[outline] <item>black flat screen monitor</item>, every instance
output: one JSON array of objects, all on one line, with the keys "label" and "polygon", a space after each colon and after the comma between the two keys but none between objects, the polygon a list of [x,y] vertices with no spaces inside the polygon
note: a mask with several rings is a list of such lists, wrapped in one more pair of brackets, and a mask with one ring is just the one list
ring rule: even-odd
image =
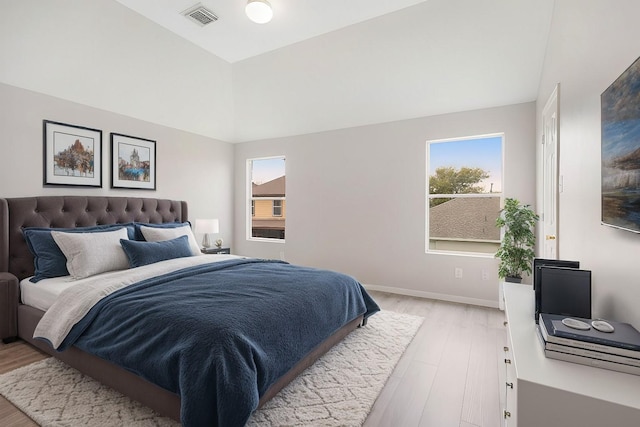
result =
[{"label": "black flat screen monitor", "polygon": [[541,276],[540,271],[541,267],[546,266],[572,268],[576,269],[580,267],[580,263],[578,261],[562,260],[553,259],[535,258],[533,262],[533,285],[535,302],[534,303],[534,312],[535,322],[538,323],[540,308],[540,286]]},{"label": "black flat screen monitor", "polygon": [[572,268],[544,266],[540,268],[540,312],[553,314],[564,315],[571,317],[591,318],[591,271]]},{"label": "black flat screen monitor", "polygon": [[572,268],[580,268],[580,264],[579,261],[562,260],[554,259],[535,258],[533,262],[533,287],[534,291],[538,286],[538,282],[540,277],[538,270],[540,266],[552,266]]}]

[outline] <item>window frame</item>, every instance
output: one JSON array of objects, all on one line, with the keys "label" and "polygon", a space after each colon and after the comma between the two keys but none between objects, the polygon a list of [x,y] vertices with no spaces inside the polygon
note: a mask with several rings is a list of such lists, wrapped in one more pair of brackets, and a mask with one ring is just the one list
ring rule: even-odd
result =
[{"label": "window frame", "polygon": [[256,237],[252,236],[252,221],[255,216],[255,200],[272,200],[276,199],[281,200],[286,200],[286,189],[285,192],[285,197],[270,198],[260,197],[253,197],[252,179],[253,177],[253,162],[258,160],[281,159],[285,162],[285,171],[284,176],[286,177],[286,155],[276,155],[274,156],[269,156],[248,158],[246,161],[246,200],[249,201],[245,203],[246,218],[245,222],[246,240],[256,242],[285,243],[286,239],[282,239],[269,237]]},{"label": "window frame", "polygon": [[[276,199],[272,199],[272,216],[275,217],[281,217],[283,216],[282,212],[283,208],[283,204],[282,203],[283,199],[282,198],[278,198]],[[279,209],[279,214],[276,214],[276,209]],[[278,205],[275,205],[277,201]]]},{"label": "window frame", "polygon": [[[425,254],[439,254],[461,256],[487,258],[494,258],[495,253],[455,250],[433,249],[430,248],[431,235],[430,237],[430,200],[437,198],[491,198],[500,197],[499,205],[502,207],[504,203],[504,176],[505,136],[504,132],[497,132],[497,133],[438,139],[427,140],[425,144],[425,156],[426,160],[425,169],[425,230],[424,234],[425,238]],[[448,194],[430,194],[429,184],[430,176],[434,171],[430,171],[430,145],[436,143],[443,143],[461,141],[469,141],[479,139],[495,138],[496,137],[501,137],[501,156],[500,193],[470,193]],[[461,239],[454,239],[457,241],[476,241],[473,239]]]}]

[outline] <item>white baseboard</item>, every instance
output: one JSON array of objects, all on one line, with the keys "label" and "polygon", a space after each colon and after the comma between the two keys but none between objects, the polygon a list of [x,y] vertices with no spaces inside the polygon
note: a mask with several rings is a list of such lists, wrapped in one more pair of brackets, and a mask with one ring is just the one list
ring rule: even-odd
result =
[{"label": "white baseboard", "polygon": [[474,298],[462,297],[454,295],[436,293],[393,287],[381,286],[377,285],[363,284],[363,287],[368,290],[390,293],[423,298],[441,300],[452,302],[474,305],[495,308],[499,308],[498,301],[480,299]]}]

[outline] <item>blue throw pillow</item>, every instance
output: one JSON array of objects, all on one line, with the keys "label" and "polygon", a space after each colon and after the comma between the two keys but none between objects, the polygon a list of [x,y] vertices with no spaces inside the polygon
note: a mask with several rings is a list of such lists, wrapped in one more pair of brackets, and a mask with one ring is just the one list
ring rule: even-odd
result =
[{"label": "blue throw pillow", "polygon": [[128,235],[130,239],[134,238],[135,229],[132,222],[127,224],[110,224],[87,227],[71,228],[55,228],[31,227],[23,229],[23,235],[28,246],[34,257],[34,276],[29,280],[34,283],[46,278],[60,277],[69,275],[66,265],[67,259],[58,246],[51,235],[51,231],[56,231],[80,233],[86,233],[108,231],[113,231],[120,228],[126,227]]},{"label": "blue throw pillow", "polygon": [[140,223],[136,222],[132,224],[135,228],[135,237],[131,240],[145,241],[144,235],[142,234],[141,229],[142,226],[148,227],[161,228],[174,228],[181,227],[185,225],[191,226],[190,222],[181,222],[159,223]]},{"label": "blue throw pillow", "polygon": [[171,259],[192,256],[191,249],[188,240],[188,236],[184,235],[174,239],[156,242],[151,242],[120,239],[121,245],[129,261],[129,265],[133,268]]}]

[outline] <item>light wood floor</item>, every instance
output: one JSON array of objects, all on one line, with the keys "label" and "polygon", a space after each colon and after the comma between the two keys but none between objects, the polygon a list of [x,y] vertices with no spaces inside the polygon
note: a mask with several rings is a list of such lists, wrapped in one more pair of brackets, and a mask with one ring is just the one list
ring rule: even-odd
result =
[{"label": "light wood floor", "polygon": [[[400,361],[378,398],[364,426],[369,427],[497,427],[501,425],[502,399],[504,380],[503,347],[506,341],[503,313],[499,310],[371,291],[370,293],[383,310],[412,314],[424,317],[425,321]],[[48,357],[26,343],[20,341],[9,345],[0,344],[0,374]],[[6,400],[0,396],[0,424],[4,427],[38,426]]]},{"label": "light wood floor", "polygon": [[366,427],[400,426],[407,427],[497,427],[501,425],[504,389],[504,346],[506,342],[506,329],[503,323],[504,313],[496,309],[376,292],[369,292],[383,310],[412,314],[424,317],[424,322],[383,389],[364,425]]}]

